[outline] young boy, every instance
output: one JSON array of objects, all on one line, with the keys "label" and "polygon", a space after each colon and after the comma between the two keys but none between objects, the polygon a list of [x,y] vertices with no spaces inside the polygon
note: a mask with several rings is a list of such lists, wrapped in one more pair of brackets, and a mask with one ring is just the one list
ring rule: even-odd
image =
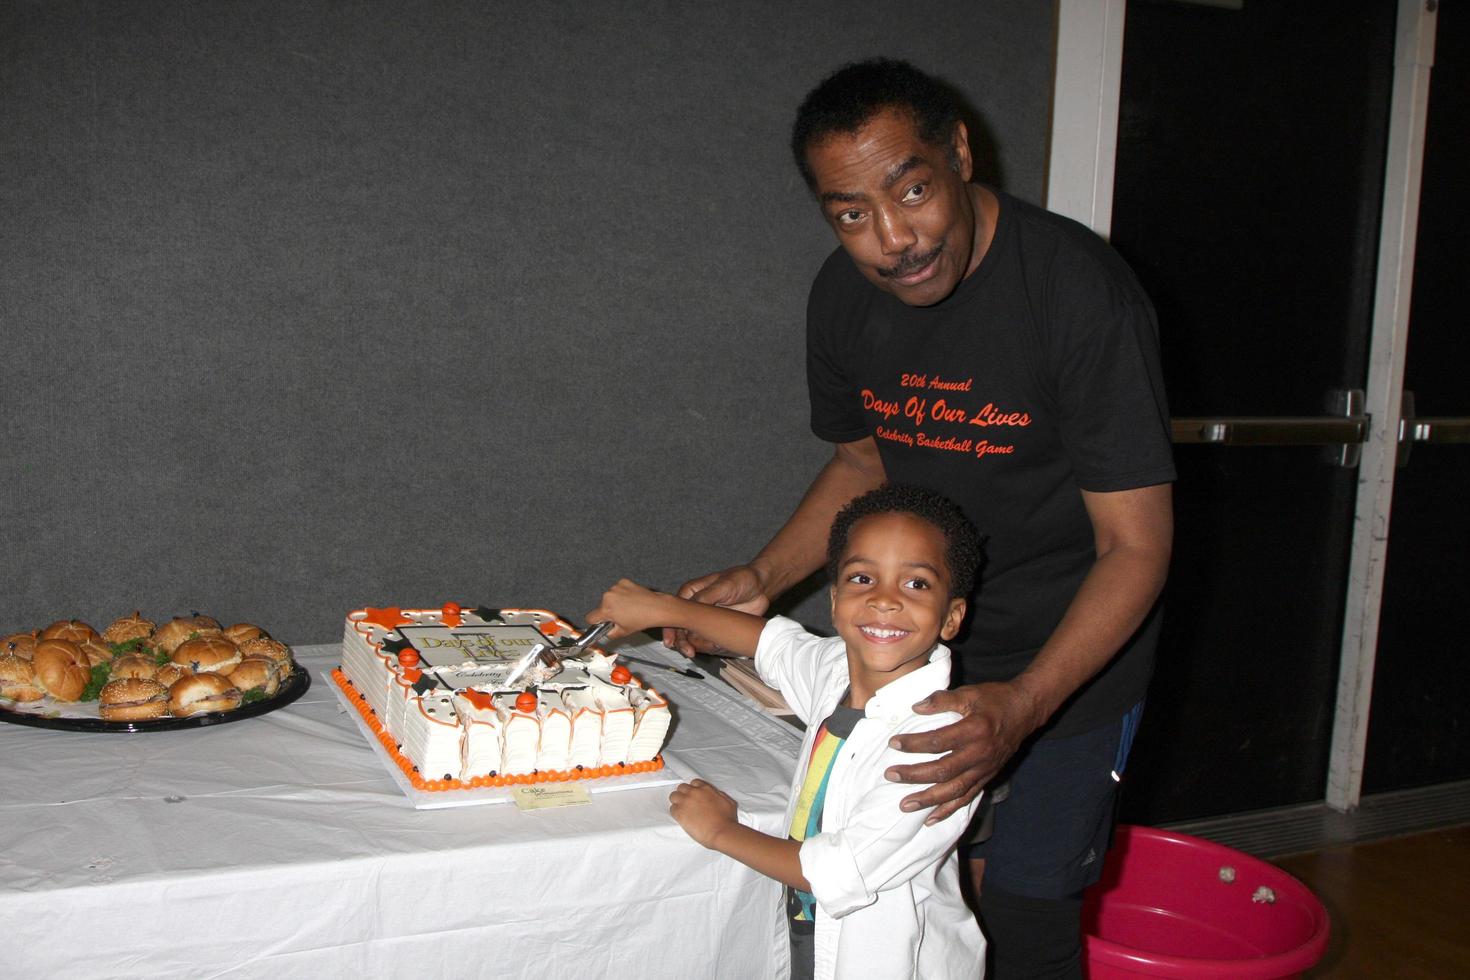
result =
[{"label": "young boy", "polygon": [[740,656],[753,656],[761,678],[779,690],[808,727],[787,813],[788,838],[769,836],[738,823],[734,800],[700,779],[680,786],[670,795],[672,816],[698,843],[727,855],[786,885],[794,978],[977,977],[983,973],[985,941],[960,892],[955,845],[973,814],[974,803],[933,826],[924,826],[927,809],[905,814],[898,805],[915,787],[884,779],[887,766],[929,760],[891,748],[892,736],[942,727],[958,719],[954,714],[916,715],[911,706],[949,683],[950,651],[939,641],[952,639],[960,627],[979,560],[979,538],[954,503],[929,490],[889,484],[855,499],[834,520],[828,548],[834,638],[820,638],[781,616],[768,621],[745,613],[656,593],[623,579],[608,591],[587,620],[615,622],[612,638],[634,630],[670,626],[694,630]]}]

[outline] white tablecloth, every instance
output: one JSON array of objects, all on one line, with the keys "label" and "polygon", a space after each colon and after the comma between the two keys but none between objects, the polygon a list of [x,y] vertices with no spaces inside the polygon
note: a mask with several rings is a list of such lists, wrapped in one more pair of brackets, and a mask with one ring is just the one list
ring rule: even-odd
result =
[{"label": "white tablecloth", "polygon": [[[594,795],[588,805],[527,813],[507,805],[414,811],[318,673],[338,659],[335,646],[297,648],[297,657],[312,674],[313,686],[297,703],[259,718],[199,730],[141,734],[82,734],[0,725],[0,927],[6,935],[0,973],[16,977],[577,977],[767,977],[785,940],[777,884],[695,843],[667,816],[667,787]],[[755,827],[777,833],[799,741],[794,729],[757,711],[720,683],[641,666],[634,671],[668,694],[677,712],[669,748],[694,772],[730,793]],[[655,644],[626,651],[649,659],[676,660]]]}]

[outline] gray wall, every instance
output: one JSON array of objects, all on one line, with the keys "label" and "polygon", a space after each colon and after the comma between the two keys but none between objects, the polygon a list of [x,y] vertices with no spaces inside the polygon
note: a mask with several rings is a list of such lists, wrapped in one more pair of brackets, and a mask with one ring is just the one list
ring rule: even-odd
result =
[{"label": "gray wall", "polygon": [[[0,631],[35,628],[64,615],[103,624],[134,606],[158,618],[194,610],[258,622],[292,643],[333,641],[345,611],[360,604],[538,603],[578,618],[617,574],[662,586],[747,558],[785,518],[828,451],[807,430],[801,327],[807,282],[832,244],[786,155],[786,131],[799,96],[841,61],[882,53],[911,58],[967,92],[984,123],[976,141],[989,175],[1025,199],[1041,196],[1052,48],[1052,5],[1020,0],[896,7],[888,3],[249,3],[7,3],[0,7],[0,319],[6,354],[0,480]],[[799,609],[819,620],[820,598]]]}]

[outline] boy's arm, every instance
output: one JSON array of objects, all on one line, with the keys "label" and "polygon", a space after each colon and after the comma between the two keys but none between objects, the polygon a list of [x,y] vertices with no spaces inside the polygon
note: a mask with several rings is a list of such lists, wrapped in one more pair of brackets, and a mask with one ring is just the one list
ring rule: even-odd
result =
[{"label": "boy's arm", "polygon": [[616,627],[608,634],[611,640],[635,631],[656,627],[668,627],[691,630],[711,639],[730,652],[745,657],[754,657],[766,619],[733,609],[705,604],[650,590],[624,578],[605,593],[600,605],[585,616],[589,622],[612,621]]},{"label": "boy's arm", "polygon": [[718,851],[775,880],[803,891],[811,891],[803,873],[799,855],[801,842],[772,836],[738,823],[735,800],[702,780],[696,779],[676,787],[670,798],[670,812],[690,836],[705,847]]},{"label": "boy's arm", "polygon": [[786,838],[778,838],[738,823],[733,823],[708,846],[729,856],[762,874],[784,884],[806,892],[812,890],[801,869],[800,854],[801,842]]},{"label": "boy's arm", "polygon": [[692,601],[653,591],[623,579],[606,592],[599,606],[585,615],[589,622],[611,621],[616,625],[609,635],[613,640],[633,631],[662,625],[690,629],[715,640],[728,651],[739,656],[755,657],[759,649],[762,658],[755,664],[764,682],[780,690],[790,706],[804,722],[811,722],[818,677],[830,668],[834,656],[841,660],[840,645],[827,656],[802,656],[827,641],[807,633],[796,622],[766,619],[733,609]]}]

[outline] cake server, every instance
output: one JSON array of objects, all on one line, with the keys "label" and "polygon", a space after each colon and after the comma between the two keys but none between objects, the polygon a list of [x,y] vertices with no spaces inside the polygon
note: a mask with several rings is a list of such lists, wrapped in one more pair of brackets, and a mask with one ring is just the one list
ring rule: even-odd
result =
[{"label": "cake server", "polygon": [[578,638],[570,648],[563,648],[563,653],[567,656],[577,656],[583,653],[588,648],[604,637],[613,628],[614,623],[610,621],[605,621],[592,624]]},{"label": "cake server", "polygon": [[[705,675],[691,668],[683,668],[663,663],[631,656],[621,653],[615,655],[622,661],[668,670],[701,680]],[[579,653],[594,643],[609,631],[614,623],[605,621],[591,625],[569,650],[574,650]]]}]

